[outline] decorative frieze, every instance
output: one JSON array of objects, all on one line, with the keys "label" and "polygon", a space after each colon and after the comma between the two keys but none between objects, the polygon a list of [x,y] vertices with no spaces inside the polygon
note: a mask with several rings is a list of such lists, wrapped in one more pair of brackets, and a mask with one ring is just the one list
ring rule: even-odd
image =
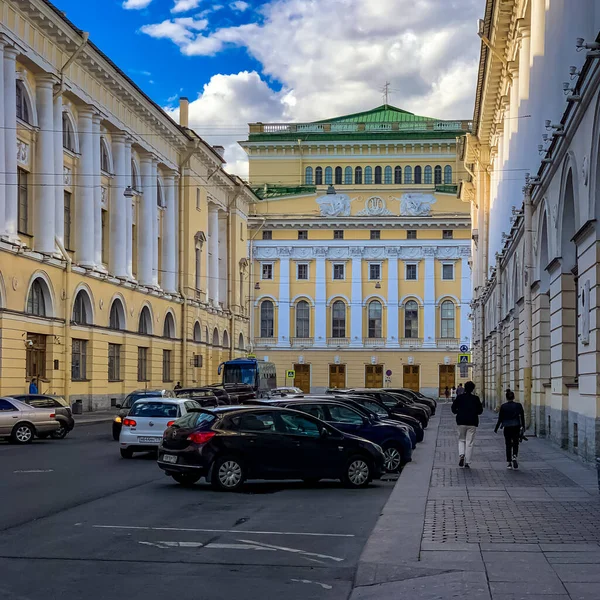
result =
[{"label": "decorative frieze", "polygon": [[357,213],[357,216],[380,216],[393,215],[394,213],[387,209],[385,200],[378,196],[373,196],[366,201],[365,208]]},{"label": "decorative frieze", "polygon": [[71,186],[72,184],[72,170],[68,167],[65,166],[63,169],[63,182],[65,186]]},{"label": "decorative frieze", "polygon": [[26,165],[29,163],[29,154],[30,146],[26,143],[20,140],[17,140],[17,161],[19,164]]}]

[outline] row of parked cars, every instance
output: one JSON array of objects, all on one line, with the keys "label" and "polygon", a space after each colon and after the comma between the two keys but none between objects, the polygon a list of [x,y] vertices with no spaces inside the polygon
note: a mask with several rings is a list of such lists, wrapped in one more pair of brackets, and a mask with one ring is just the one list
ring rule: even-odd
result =
[{"label": "row of parked cars", "polygon": [[332,478],[339,479],[351,487],[363,487],[384,472],[397,472],[411,460],[413,451],[424,438],[424,431],[436,409],[436,401],[409,390],[359,388],[343,390],[332,389],[321,395],[305,395],[299,390],[287,388],[274,390],[269,398],[255,399],[250,389],[237,386],[236,390],[221,389],[227,393],[207,407],[202,396],[194,396],[194,390],[179,390],[172,396],[161,392],[152,397],[150,391],[132,401],[130,407],[120,407],[127,413],[118,416],[120,451],[123,458],[131,458],[134,453],[158,449],[158,466],[181,485],[191,485],[204,478],[219,490],[237,491],[247,479],[301,479],[309,483]]}]

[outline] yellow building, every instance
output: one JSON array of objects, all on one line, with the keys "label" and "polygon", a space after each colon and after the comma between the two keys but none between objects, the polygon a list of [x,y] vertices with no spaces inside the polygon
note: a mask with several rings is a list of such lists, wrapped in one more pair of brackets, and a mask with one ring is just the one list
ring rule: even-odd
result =
[{"label": "yellow building", "polygon": [[277,365],[280,384],[291,383],[285,372],[293,369],[297,386],[317,393],[328,387],[401,385],[435,395],[468,375],[468,368],[457,374],[459,346],[470,346],[470,206],[457,198],[458,164],[457,145],[470,129],[470,121],[442,121],[423,117],[386,105],[370,111],[313,123],[281,124],[251,123],[248,140],[241,143],[249,157],[251,184],[259,197],[249,221],[254,311],[252,315],[253,350],[259,358],[266,357]]},{"label": "yellow building", "polygon": [[34,376],[41,378],[41,391],[62,394],[89,409],[108,407],[134,388],[171,388],[177,380],[186,385],[216,382],[219,362],[243,354],[249,331],[246,284],[248,276],[247,211],[254,194],[242,181],[224,172],[222,155],[187,128],[187,100],[181,100],[181,126],[173,121],[100,51],[59,10],[43,0],[27,2],[0,1],[4,32],[0,34],[0,165],[0,394],[23,393]]}]

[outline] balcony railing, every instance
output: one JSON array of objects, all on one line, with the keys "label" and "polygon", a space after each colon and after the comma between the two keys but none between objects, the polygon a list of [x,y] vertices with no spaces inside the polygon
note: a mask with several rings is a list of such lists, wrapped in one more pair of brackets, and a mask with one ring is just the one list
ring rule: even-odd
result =
[{"label": "balcony railing", "polygon": [[366,347],[385,347],[386,343],[385,338],[363,338],[363,346]]},{"label": "balcony railing", "polygon": [[254,345],[257,347],[271,347],[277,345],[277,338],[273,337],[264,338],[260,337],[254,339]]},{"label": "balcony railing", "polygon": [[423,346],[423,338],[400,338],[400,346],[403,348],[418,348]]},{"label": "balcony railing", "polygon": [[349,346],[350,342],[350,338],[341,338],[335,337],[333,338],[327,338],[327,345],[330,347],[345,347]]},{"label": "balcony railing", "polygon": [[454,349],[458,349],[460,345],[460,340],[456,338],[437,338],[436,343],[437,341],[437,347],[440,348]]},{"label": "balcony railing", "polygon": [[314,338],[310,337],[306,338],[291,338],[291,346],[295,348],[304,347],[309,347],[313,346]]}]

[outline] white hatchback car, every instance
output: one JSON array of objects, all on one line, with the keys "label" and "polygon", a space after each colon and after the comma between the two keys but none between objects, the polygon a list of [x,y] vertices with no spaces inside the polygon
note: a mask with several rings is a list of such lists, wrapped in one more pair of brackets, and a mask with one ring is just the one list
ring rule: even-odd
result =
[{"label": "white hatchback car", "polygon": [[152,397],[138,400],[133,405],[127,416],[123,418],[119,440],[121,457],[126,458],[132,458],[134,452],[146,452],[155,451],[161,443],[163,433],[174,421],[188,413],[192,409],[202,407],[199,403],[194,400],[183,398]]}]

